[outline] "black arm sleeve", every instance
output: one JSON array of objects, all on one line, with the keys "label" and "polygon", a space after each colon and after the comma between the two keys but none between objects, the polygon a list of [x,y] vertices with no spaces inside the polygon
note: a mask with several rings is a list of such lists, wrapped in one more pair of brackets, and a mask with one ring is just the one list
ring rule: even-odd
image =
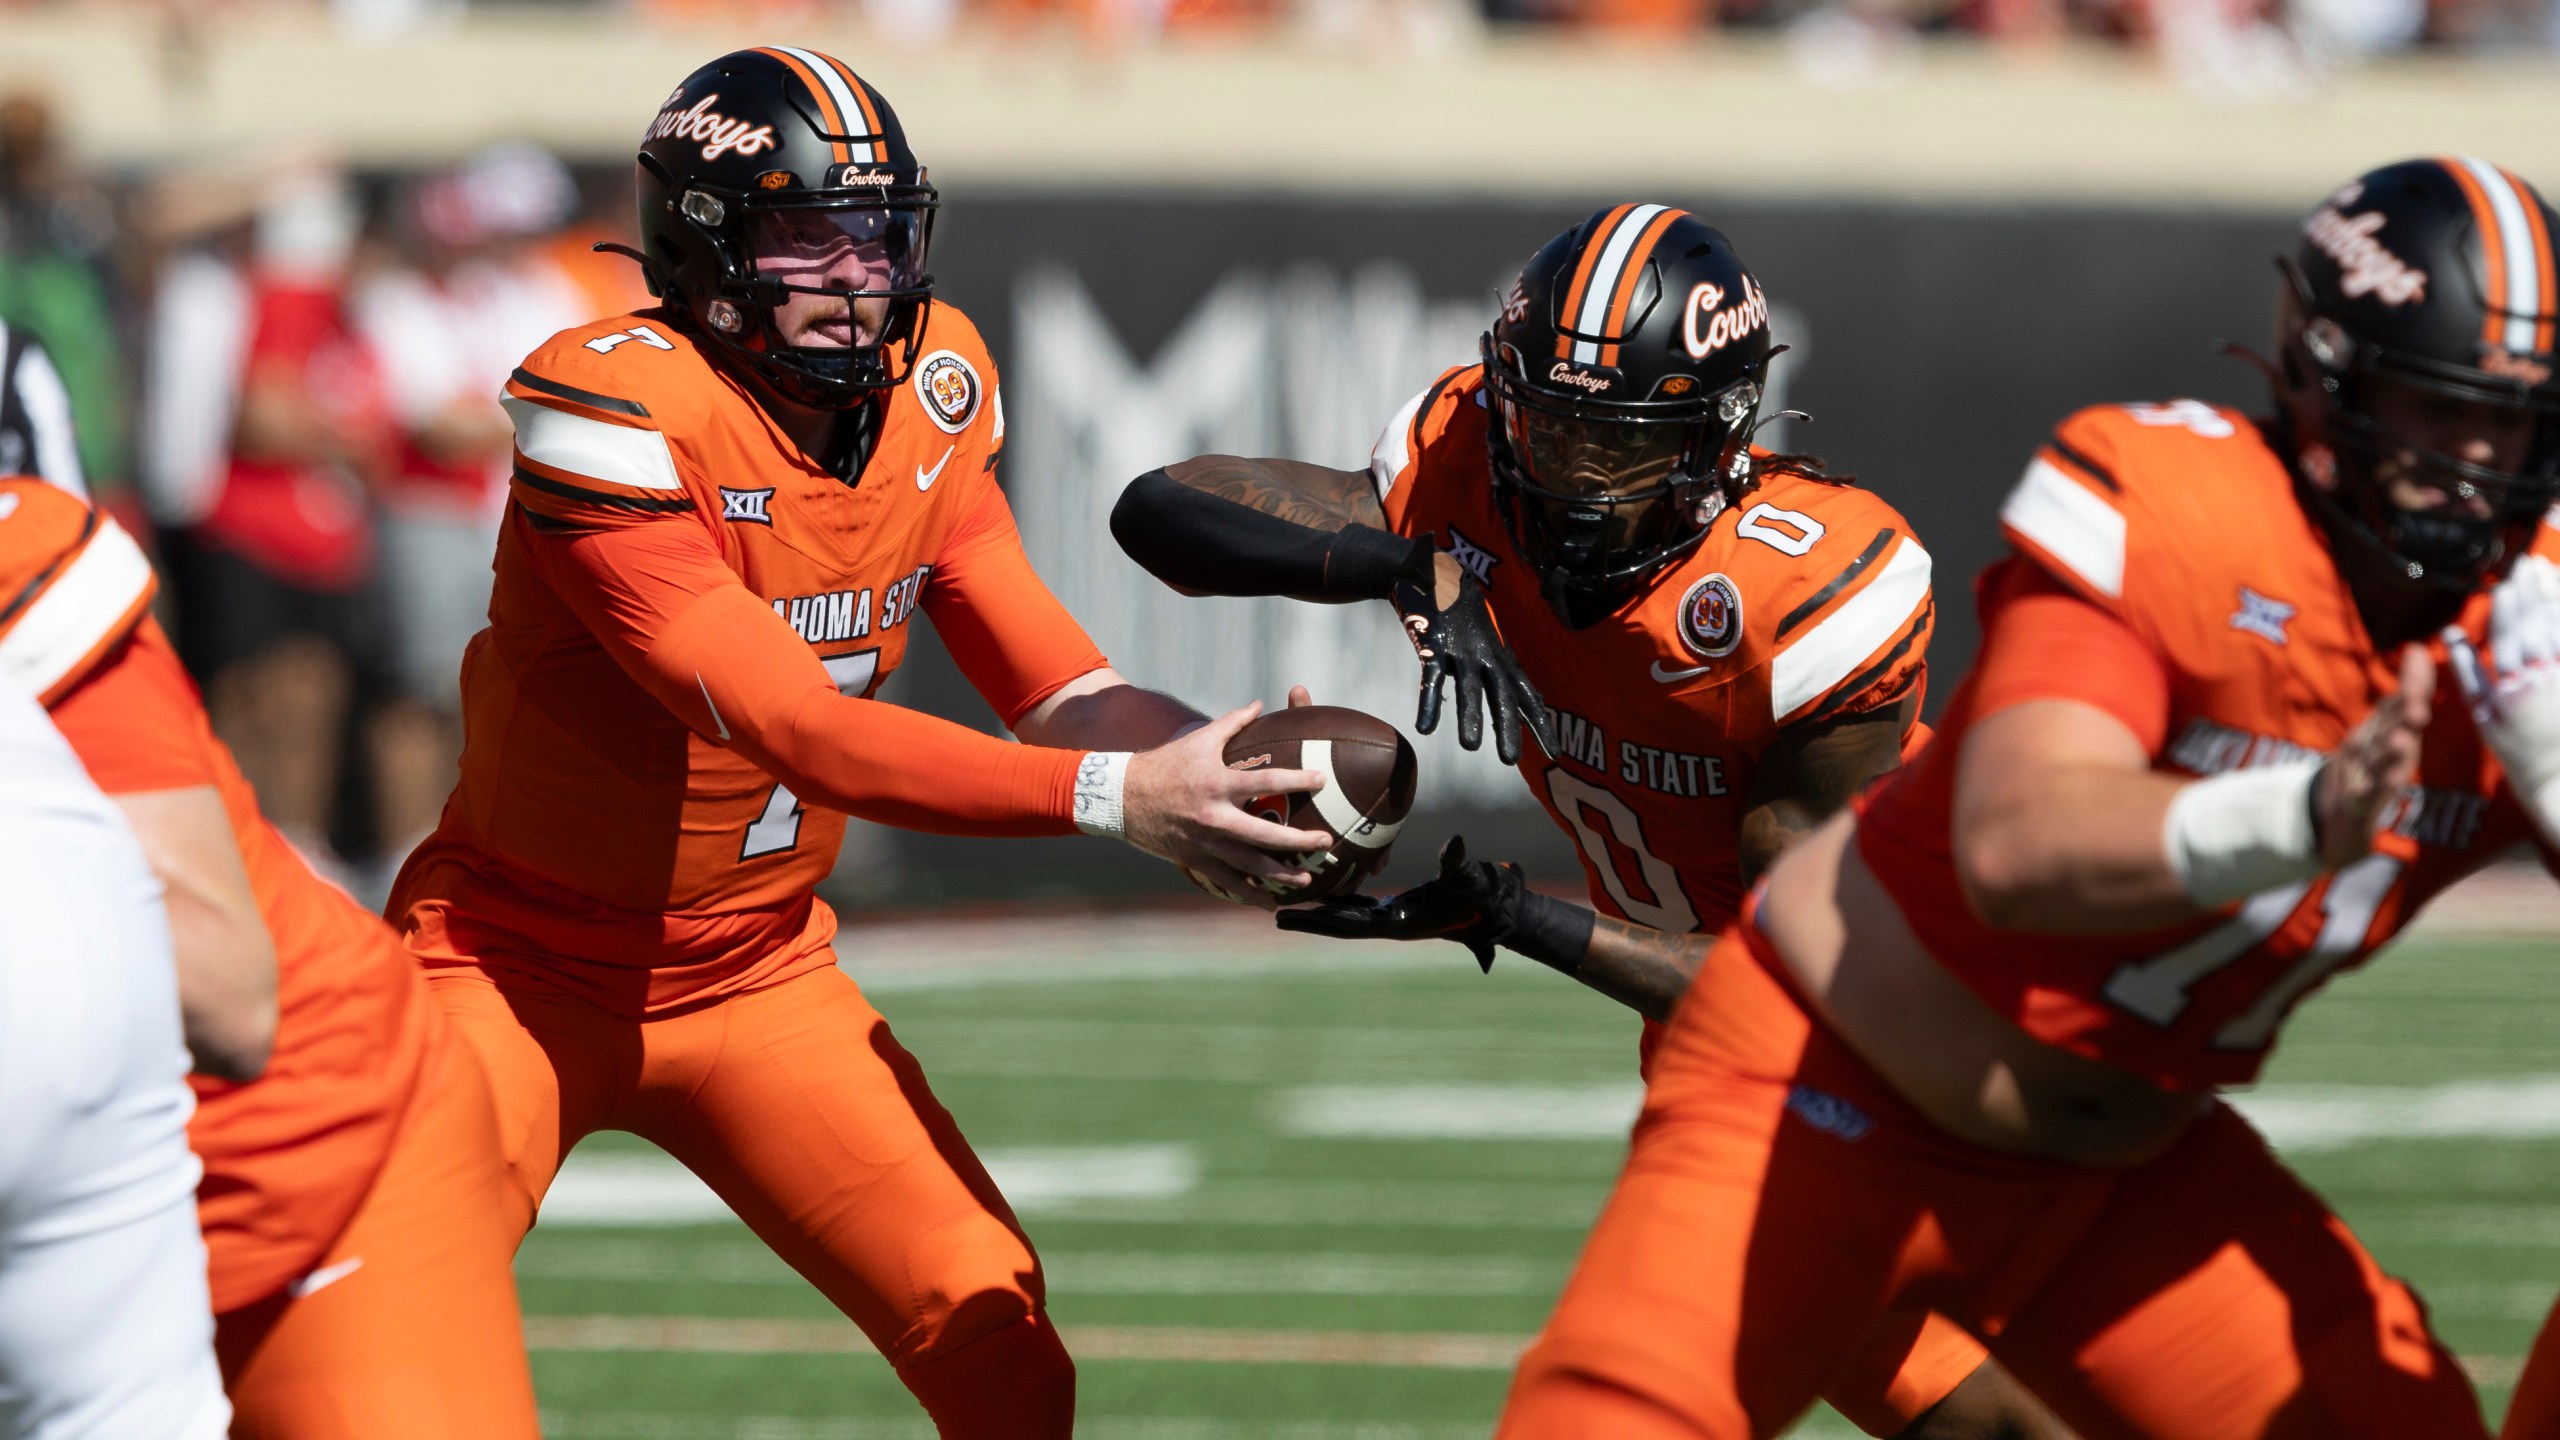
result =
[{"label": "black arm sleeve", "polygon": [[1408,538],[1357,523],[1328,533],[1184,485],[1159,468],[1132,481],[1116,504],[1110,522],[1114,538],[1130,558],[1163,582],[1196,593],[1229,596],[1292,595],[1350,599],[1387,598],[1397,579],[1410,570],[1429,567],[1435,547],[1429,538]]}]

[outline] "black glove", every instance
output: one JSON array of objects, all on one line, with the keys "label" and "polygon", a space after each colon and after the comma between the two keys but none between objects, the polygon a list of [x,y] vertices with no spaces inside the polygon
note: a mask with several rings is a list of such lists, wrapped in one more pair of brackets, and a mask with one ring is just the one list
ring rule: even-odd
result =
[{"label": "black glove", "polygon": [[1440,719],[1444,680],[1456,679],[1460,745],[1468,750],[1480,749],[1484,732],[1480,705],[1494,715],[1496,753],[1503,763],[1517,765],[1521,754],[1520,734],[1524,721],[1543,754],[1554,755],[1553,729],[1546,705],[1496,631],[1483,591],[1472,574],[1462,571],[1457,595],[1445,610],[1436,603],[1436,550],[1426,544],[1396,577],[1390,596],[1423,663],[1416,726],[1419,733],[1432,734]]},{"label": "black glove", "polygon": [[1439,877],[1385,899],[1354,893],[1276,914],[1279,929],[1334,938],[1407,940],[1446,939],[1465,945],[1488,973],[1498,944],[1571,974],[1588,948],[1594,917],[1593,911],[1530,891],[1519,865],[1468,859],[1462,837],[1452,836],[1441,849]]}]

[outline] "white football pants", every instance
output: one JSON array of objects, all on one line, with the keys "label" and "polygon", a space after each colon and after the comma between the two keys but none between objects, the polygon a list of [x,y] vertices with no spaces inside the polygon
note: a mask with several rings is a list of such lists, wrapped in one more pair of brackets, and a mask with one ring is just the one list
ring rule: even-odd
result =
[{"label": "white football pants", "polygon": [[231,1419],[212,1351],[212,1320],[193,1193],[201,1170],[184,1137],[192,1106],[162,891],[119,811],[97,790],[33,699],[0,679],[0,1437],[28,1440],[221,1440]]}]

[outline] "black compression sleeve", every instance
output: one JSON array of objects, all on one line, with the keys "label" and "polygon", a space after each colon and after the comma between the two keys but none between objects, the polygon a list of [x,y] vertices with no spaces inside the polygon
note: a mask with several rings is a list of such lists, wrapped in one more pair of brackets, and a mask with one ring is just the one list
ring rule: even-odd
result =
[{"label": "black compression sleeve", "polygon": [[1497,941],[1500,945],[1569,975],[1576,973],[1587,954],[1597,918],[1594,910],[1524,889],[1507,933]]},{"label": "black compression sleeve", "polygon": [[1430,560],[1431,544],[1356,524],[1328,533],[1186,486],[1159,468],[1131,482],[1115,506],[1110,520],[1113,537],[1132,560],[1167,584],[1198,593],[1231,596],[1282,595],[1385,598],[1404,569]]}]

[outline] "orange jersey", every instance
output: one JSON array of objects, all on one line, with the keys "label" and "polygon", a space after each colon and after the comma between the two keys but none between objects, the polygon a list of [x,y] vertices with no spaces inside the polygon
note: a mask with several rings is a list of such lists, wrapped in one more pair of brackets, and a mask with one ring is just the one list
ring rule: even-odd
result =
[{"label": "orange jersey", "polygon": [[904,659],[912,617],[927,611],[961,666],[1007,724],[1104,659],[1031,573],[993,470],[1004,432],[993,364],[964,314],[935,305],[909,381],[888,394],[869,461],[850,482],[803,453],[665,310],[641,311],[563,332],[527,358],[502,397],[517,429],[510,512],[497,549],[489,626],[470,645],[462,670],[466,740],[459,788],[394,892],[413,947],[426,956],[533,957],[529,966],[630,1014],[768,982],[826,960],[833,918],[811,893],[835,862],[847,815],[951,833],[1069,834],[1078,752],[1021,747],[869,699]]},{"label": "orange jersey", "polygon": [[[2245,415],[2194,401],[2092,408],[2070,418],[2036,457],[2002,511],[2003,532],[2020,556],[1984,576],[1985,656],[1941,717],[1939,743],[1861,802],[1860,850],[1932,955],[2036,1038],[2179,1088],[2245,1083],[2256,1075],[2294,1004],[2386,942],[2436,893],[2533,832],[2450,682],[2439,687],[2418,773],[2370,854],[2338,872],[2264,892],[2212,917],[2154,934],[2060,937],[1998,931],[1980,922],[1965,904],[1950,853],[1955,776],[1966,728],[1983,714],[2030,698],[2075,698],[2115,714],[2149,745],[2157,772],[2200,777],[2329,751],[2397,684],[2393,667],[2370,641],[2321,532],[2296,499],[2289,466]],[[2117,663],[2037,666],[2033,645],[2000,645],[2003,622],[2021,623],[2041,596],[2061,596],[2063,623],[2080,614],[2123,648]],[[2457,622],[2477,640],[2485,632],[2488,596],[2473,597]],[[2546,524],[2537,536],[2543,553],[2560,553],[2560,532]],[[2429,640],[2444,675],[2442,641]]]},{"label": "orange jersey", "polygon": [[30,684],[103,791],[116,795],[214,785],[225,804],[258,908],[276,947],[279,1020],[271,1056],[261,1077],[243,1085],[194,1076],[199,1103],[189,1137],[206,1168],[199,1193],[215,1310],[222,1313],[274,1293],[316,1264],[354,1214],[384,1162],[426,1052],[431,1020],[417,973],[388,927],[313,873],[259,812],[255,796],[209,725],[199,697],[147,608],[155,584],[147,560],[111,518],[40,480],[0,479],[0,591],[15,598],[0,618],[0,669]]},{"label": "orange jersey", "polygon": [[1586,630],[1565,628],[1541,595],[1539,578],[1519,555],[1491,489],[1481,366],[1451,370],[1391,423],[1371,462],[1389,522],[1401,534],[1433,533],[1482,583],[1501,634],[1554,712],[1560,754],[1550,759],[1528,745],[1518,770],[1541,804],[1577,843],[1594,903],[1611,915],[1676,933],[1722,927],[1742,899],[1737,835],[1760,759],[1785,727],[1891,705],[1921,688],[1933,618],[1929,557],[1898,512],[1871,493],[1782,471],[1770,474],[1638,600]]}]

